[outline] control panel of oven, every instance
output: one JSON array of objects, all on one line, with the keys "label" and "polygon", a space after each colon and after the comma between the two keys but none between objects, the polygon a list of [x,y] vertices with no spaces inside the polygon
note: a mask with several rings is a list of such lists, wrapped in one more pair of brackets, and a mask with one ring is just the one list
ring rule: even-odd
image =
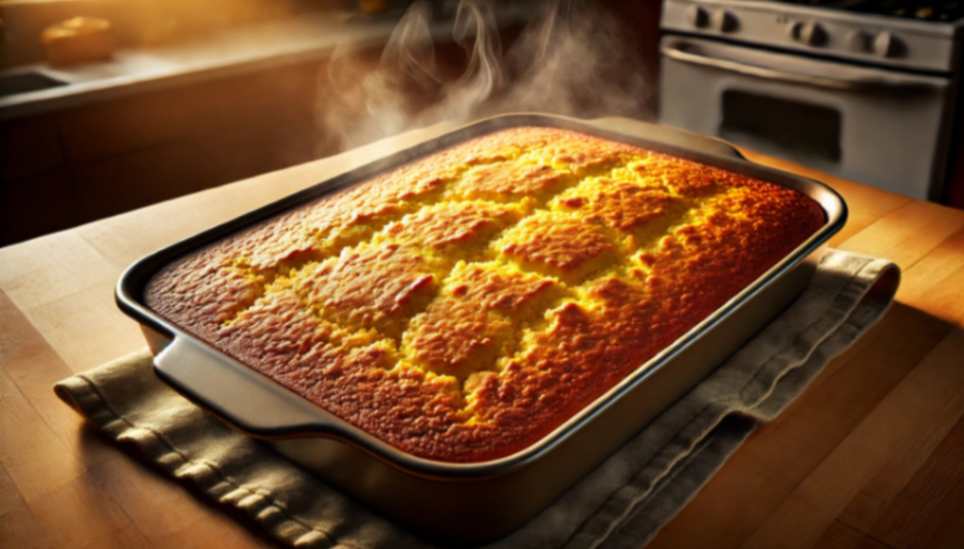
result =
[{"label": "control panel of oven", "polygon": [[661,27],[665,30],[724,38],[730,40],[767,45],[903,68],[949,72],[955,68],[954,28],[952,24],[901,19],[885,16],[851,13],[772,2],[695,0],[669,0],[664,3]]}]

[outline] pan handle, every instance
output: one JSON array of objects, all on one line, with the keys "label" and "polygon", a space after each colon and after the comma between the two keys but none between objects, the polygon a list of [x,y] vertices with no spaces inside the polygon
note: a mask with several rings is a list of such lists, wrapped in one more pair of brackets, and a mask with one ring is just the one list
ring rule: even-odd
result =
[{"label": "pan handle", "polygon": [[737,148],[723,140],[667,126],[648,123],[624,117],[602,117],[590,121],[590,123],[602,129],[633,135],[638,135],[671,145],[686,149],[694,149],[709,154],[745,160],[745,158]]},{"label": "pan handle", "polygon": [[178,391],[244,431],[260,436],[282,436],[300,433],[332,431],[337,419],[249,368],[183,335],[177,335],[154,359],[154,367],[157,374]]}]

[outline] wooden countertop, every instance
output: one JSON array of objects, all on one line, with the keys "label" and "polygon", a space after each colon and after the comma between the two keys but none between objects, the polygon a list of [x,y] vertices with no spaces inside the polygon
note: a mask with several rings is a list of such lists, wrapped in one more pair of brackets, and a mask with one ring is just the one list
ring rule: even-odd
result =
[{"label": "wooden countertop", "polygon": [[[964,547],[964,219],[964,212],[905,198],[751,154],[758,161],[827,181],[844,195],[851,209],[849,224],[831,242],[836,247],[892,258],[905,272],[894,308],[867,336],[831,364],[808,391],[781,417],[752,436],[705,488],[656,538],[651,547],[862,547]],[[343,154],[180,198],[9,247],[0,249],[0,545],[7,547],[56,546],[250,546],[268,543],[235,521],[105,442],[54,396],[50,386],[57,380],[145,346],[136,324],[116,310],[111,291],[122,269],[141,255],[365,161],[382,148],[398,146],[392,139]]]}]

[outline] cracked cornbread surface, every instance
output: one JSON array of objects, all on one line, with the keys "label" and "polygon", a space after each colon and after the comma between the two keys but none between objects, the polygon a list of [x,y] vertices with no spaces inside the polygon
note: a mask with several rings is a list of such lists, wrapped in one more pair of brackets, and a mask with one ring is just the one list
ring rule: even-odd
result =
[{"label": "cracked cornbread surface", "polygon": [[706,317],[814,233],[826,220],[819,204],[795,191],[706,165],[567,130],[527,127],[499,131],[436,153],[252,227],[172,263],[153,278],[146,289],[147,304],[164,317],[319,406],[404,451],[440,461],[469,462],[504,457],[537,441]]}]

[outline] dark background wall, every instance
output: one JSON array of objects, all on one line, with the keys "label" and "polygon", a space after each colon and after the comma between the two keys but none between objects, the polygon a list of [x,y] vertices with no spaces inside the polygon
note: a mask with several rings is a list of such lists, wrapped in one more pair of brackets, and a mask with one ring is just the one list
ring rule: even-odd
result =
[{"label": "dark background wall", "polygon": [[[189,193],[339,152],[346,145],[318,124],[326,108],[341,108],[325,101],[325,60],[263,69],[254,73],[179,86],[63,110],[0,122],[0,246]],[[607,2],[599,7],[625,23],[627,46],[632,58],[625,71],[637,71],[655,83],[659,2]],[[462,48],[452,42],[437,45],[441,72],[454,79],[463,71],[468,57]],[[642,97],[625,114],[648,118],[656,111],[653,96]],[[362,71],[376,69],[382,45],[376,45],[357,56]],[[412,86],[411,104],[429,107],[437,98]],[[500,29],[503,44],[508,48],[519,37],[519,26]]]}]

